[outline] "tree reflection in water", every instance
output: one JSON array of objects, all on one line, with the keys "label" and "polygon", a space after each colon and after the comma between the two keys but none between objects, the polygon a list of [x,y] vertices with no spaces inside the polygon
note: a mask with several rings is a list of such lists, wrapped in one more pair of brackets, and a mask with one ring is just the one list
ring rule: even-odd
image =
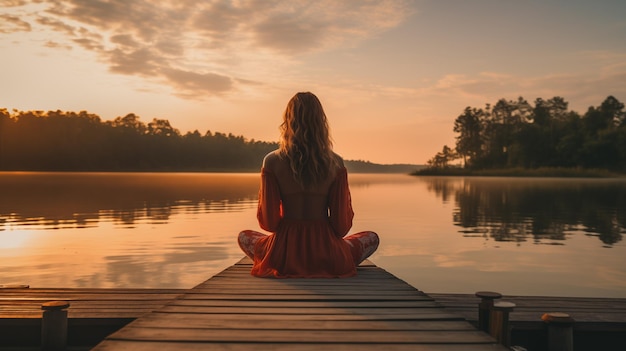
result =
[{"label": "tree reflection in water", "polygon": [[172,215],[180,212],[193,213],[228,212],[256,206],[259,179],[257,174],[199,173],[62,173],[44,172],[10,173],[0,173],[0,187],[3,193],[0,199],[0,232],[10,226],[26,227],[30,226],[45,229],[82,228],[97,227],[100,221],[108,221],[126,228],[133,228],[142,221],[154,224],[166,224]]},{"label": "tree reflection in water", "polygon": [[626,181],[622,179],[556,179],[540,178],[436,177],[421,177],[430,190],[447,203],[452,197],[455,202],[453,217],[454,224],[463,228],[460,232],[467,236],[486,236],[498,241],[524,242],[530,240],[537,244],[551,244],[562,245],[567,237],[577,232],[583,232],[590,236],[597,236],[606,247],[610,247],[621,240],[626,228]]}]

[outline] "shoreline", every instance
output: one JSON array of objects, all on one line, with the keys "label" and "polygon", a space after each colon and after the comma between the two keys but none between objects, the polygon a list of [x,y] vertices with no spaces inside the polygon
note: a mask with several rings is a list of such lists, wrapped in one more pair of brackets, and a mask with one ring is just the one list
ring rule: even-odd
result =
[{"label": "shoreline", "polygon": [[522,168],[488,169],[479,169],[475,170],[452,167],[444,169],[430,169],[426,168],[409,174],[415,176],[460,176],[483,177],[532,177],[541,178],[545,177],[550,178],[622,178],[626,179],[626,173],[618,173],[603,169],[556,168],[548,168],[526,169]]}]

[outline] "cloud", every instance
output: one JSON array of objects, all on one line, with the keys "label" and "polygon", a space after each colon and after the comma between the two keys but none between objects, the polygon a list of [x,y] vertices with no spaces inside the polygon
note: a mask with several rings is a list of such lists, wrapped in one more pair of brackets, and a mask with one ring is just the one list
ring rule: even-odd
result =
[{"label": "cloud", "polygon": [[273,49],[286,54],[293,53],[295,54],[314,50],[323,45],[324,33],[327,29],[321,22],[316,23],[316,21],[303,22],[296,16],[289,16],[289,14],[281,14],[281,16],[276,16],[265,19],[254,26],[255,41],[262,47]]},{"label": "cloud", "polygon": [[268,48],[291,55],[345,45],[351,45],[365,38],[396,26],[404,20],[411,13],[406,3],[395,1],[373,1],[341,2],[329,0],[312,2],[308,1],[286,2],[275,3],[272,9],[267,11],[249,26],[256,42],[259,46]]},{"label": "cloud", "polygon": [[70,46],[58,43],[54,41],[48,41],[43,45],[50,48],[58,48],[63,49],[70,50],[73,48]]},{"label": "cloud", "polygon": [[103,54],[107,54],[106,58],[109,62],[111,71],[123,74],[145,76],[158,76],[159,71],[159,67],[166,65],[160,56],[155,54],[154,50],[144,47],[140,47],[140,48],[128,50],[119,49],[119,48],[107,51],[108,50],[103,50]]},{"label": "cloud", "polygon": [[69,35],[75,35],[75,29],[74,27],[63,22],[50,17],[40,17],[36,19],[38,23],[48,27],[54,31],[63,32]]},{"label": "cloud", "polygon": [[32,29],[30,24],[22,20],[18,17],[5,14],[0,14],[0,33],[28,32]]},{"label": "cloud", "polygon": [[3,7],[13,7],[22,6],[28,3],[27,2],[26,0],[0,0],[0,6]]},{"label": "cloud", "polygon": [[121,46],[121,47],[132,48],[138,46],[138,44],[131,35],[127,34],[120,34],[116,35],[113,35],[110,39],[111,43],[117,44]]},{"label": "cloud", "polygon": [[[408,1],[403,0],[338,2],[333,0],[306,1],[256,0],[222,1],[165,0],[161,1],[143,0],[126,1],[118,0],[39,0],[35,11],[31,9],[30,18],[35,18],[31,23],[18,17],[5,15],[4,31],[30,30],[30,24],[38,24],[43,30],[60,34],[71,45],[77,46],[94,53],[114,73],[139,76],[153,81],[167,84],[173,88],[176,94],[189,98],[217,95],[238,91],[244,85],[264,82],[263,67],[283,66],[303,54],[351,45],[398,25],[410,14]],[[25,1],[2,1],[0,5],[18,7],[25,13],[30,8]],[[62,40],[54,40],[60,47]]]},{"label": "cloud", "polygon": [[202,93],[203,92],[217,94],[231,90],[233,85],[233,80],[229,77],[213,73],[199,73],[168,68],[162,70],[163,76],[172,84],[177,87],[182,91],[189,92],[194,96],[198,93]]},{"label": "cloud", "polygon": [[104,48],[99,40],[95,40],[87,38],[77,38],[79,39],[75,39],[72,41],[85,49],[95,51],[103,51]]},{"label": "cloud", "polygon": [[475,107],[481,107],[488,103],[494,103],[501,98],[516,99],[519,95],[531,102],[540,97],[546,99],[556,96],[560,96],[577,104],[569,107],[578,112],[584,113],[586,108],[591,105],[598,105],[609,95],[626,96],[626,88],[623,83],[626,76],[626,65],[617,65],[610,61],[596,72],[588,73],[551,74],[540,76],[523,76],[493,72],[484,72],[473,75],[463,74],[459,75],[452,74],[443,76],[431,85],[420,90],[418,94],[427,99],[437,98],[448,100],[452,97],[459,104],[469,104]]}]

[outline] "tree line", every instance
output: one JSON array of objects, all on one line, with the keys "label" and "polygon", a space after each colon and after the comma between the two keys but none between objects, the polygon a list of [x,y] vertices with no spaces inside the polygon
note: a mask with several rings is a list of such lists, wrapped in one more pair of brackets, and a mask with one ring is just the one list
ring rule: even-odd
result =
[{"label": "tree line", "polygon": [[[132,113],[104,122],[98,115],[86,112],[44,111],[9,111],[5,108],[0,108],[0,171],[20,170],[29,171],[259,171],[264,155],[277,148],[279,143],[249,140],[242,136],[208,131],[202,134],[197,130],[182,135],[168,120],[155,118],[147,124],[141,121],[140,117]],[[346,166],[350,172],[379,173],[410,173],[420,166],[405,164],[383,165],[361,160],[346,160]]]},{"label": "tree line", "polygon": [[626,172],[626,114],[623,103],[610,95],[598,106],[590,106],[584,115],[568,109],[568,102],[559,96],[546,100],[538,98],[531,104],[521,97],[516,100],[501,99],[494,105],[486,104],[485,108],[466,107],[462,114],[455,119],[453,130],[456,134],[456,145],[452,147],[445,145],[441,151],[428,161],[429,169],[449,169],[455,160],[461,159],[464,168],[472,170],[518,168],[530,169],[551,168],[602,169],[619,172]]},{"label": "tree line", "polygon": [[139,116],[132,113],[104,122],[99,116],[85,111],[78,112],[50,111],[9,111],[3,107],[0,111],[0,170],[63,171],[185,171],[259,170],[262,158],[269,152],[277,148],[278,143],[249,140],[241,136],[208,131],[202,134],[197,130],[183,134],[166,120],[156,118],[147,124],[141,121]]}]

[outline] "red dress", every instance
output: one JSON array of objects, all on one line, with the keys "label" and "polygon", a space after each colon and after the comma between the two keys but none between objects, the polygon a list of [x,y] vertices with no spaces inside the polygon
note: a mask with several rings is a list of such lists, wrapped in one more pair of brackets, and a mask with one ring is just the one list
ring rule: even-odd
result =
[{"label": "red dress", "polygon": [[[342,168],[338,171],[327,194],[314,193],[303,191],[282,195],[276,177],[269,169],[263,168],[261,172],[261,183],[257,216],[260,226],[273,234],[262,236],[254,245],[254,249],[252,275],[262,277],[295,278],[317,278],[348,277],[356,274],[356,266],[360,260],[363,249],[362,245],[354,245],[343,238],[352,226],[353,212],[348,184],[346,168]],[[305,207],[310,216],[305,219],[292,218],[284,211],[283,204]]]}]

